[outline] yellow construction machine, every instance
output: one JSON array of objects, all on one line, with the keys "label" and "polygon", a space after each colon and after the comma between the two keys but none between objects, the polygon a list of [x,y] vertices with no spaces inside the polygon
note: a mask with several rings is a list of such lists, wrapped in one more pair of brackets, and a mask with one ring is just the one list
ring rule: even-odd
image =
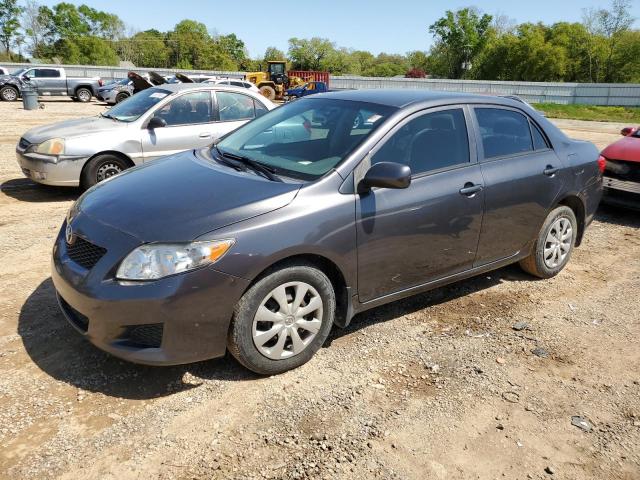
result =
[{"label": "yellow construction machine", "polygon": [[296,77],[288,77],[286,73],[286,61],[267,61],[267,71],[253,72],[246,73],[245,78],[258,87],[263,95],[270,100],[283,99],[286,89],[304,84],[306,80]]}]

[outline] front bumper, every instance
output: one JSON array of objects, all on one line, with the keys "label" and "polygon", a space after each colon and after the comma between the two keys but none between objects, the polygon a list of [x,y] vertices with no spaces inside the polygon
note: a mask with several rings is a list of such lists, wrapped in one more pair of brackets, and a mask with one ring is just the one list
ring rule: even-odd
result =
[{"label": "front bumper", "polygon": [[604,176],[604,188],[603,203],[610,205],[637,210],[640,210],[640,182],[636,182],[617,179]]},{"label": "front bumper", "polygon": [[82,169],[88,157],[68,156],[60,156],[56,162],[52,161],[51,157],[34,153],[28,153],[16,148],[16,157],[19,165],[24,175],[34,181],[42,184],[56,186],[66,186],[77,187],[80,183],[80,177]]},{"label": "front bumper", "polygon": [[[114,279],[114,273],[119,263],[133,249],[141,244],[138,240],[124,233],[95,221],[81,213],[71,221],[76,235],[106,248],[107,252],[89,271],[76,263],[69,257],[66,242],[64,238],[65,222],[55,242],[52,261],[52,278],[64,315],[75,328],[97,347],[124,360],[151,365],[171,365],[187,363],[218,357],[225,354],[227,333],[234,306],[249,284],[246,280],[225,274],[208,267],[150,282],[124,282]],[[130,332],[142,330],[158,336],[158,344],[139,342]]]},{"label": "front bumper", "polygon": [[100,90],[96,96],[99,100],[100,100],[110,104],[115,104],[116,102],[116,97],[118,93],[117,91],[113,90],[107,90],[100,92]]}]

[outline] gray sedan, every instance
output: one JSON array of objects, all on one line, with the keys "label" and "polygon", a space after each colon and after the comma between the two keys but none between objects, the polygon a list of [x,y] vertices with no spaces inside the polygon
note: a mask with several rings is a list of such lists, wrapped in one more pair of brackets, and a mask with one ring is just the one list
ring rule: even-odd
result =
[{"label": "gray sedan", "polygon": [[146,89],[96,117],[71,120],[35,128],[25,133],[16,147],[17,159],[24,174],[36,182],[49,185],[89,187],[130,167],[185,150],[203,147],[251,120],[273,109],[277,106],[259,94],[230,87],[195,84],[174,84]]}]

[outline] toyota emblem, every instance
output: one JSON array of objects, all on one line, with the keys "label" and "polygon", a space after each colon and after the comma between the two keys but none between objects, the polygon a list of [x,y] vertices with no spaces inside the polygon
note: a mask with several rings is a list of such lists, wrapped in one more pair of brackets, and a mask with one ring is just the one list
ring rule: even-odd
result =
[{"label": "toyota emblem", "polygon": [[72,245],[75,241],[75,236],[73,232],[73,230],[70,224],[67,224],[65,231],[65,239],[67,244]]}]

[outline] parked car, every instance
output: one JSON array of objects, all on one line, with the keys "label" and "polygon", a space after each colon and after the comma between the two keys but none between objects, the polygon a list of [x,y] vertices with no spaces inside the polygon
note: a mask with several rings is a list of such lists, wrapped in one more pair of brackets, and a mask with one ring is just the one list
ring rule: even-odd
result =
[{"label": "parked car", "polygon": [[9,71],[8,69],[4,67],[0,67],[0,76],[5,75],[9,75]]},{"label": "parked car", "polygon": [[290,100],[300,98],[306,96],[320,93],[324,93],[330,91],[328,88],[326,83],[322,81],[312,81],[300,86],[294,88],[290,88],[285,91],[285,99]]},{"label": "parked car", "polygon": [[[139,363],[162,365],[192,362],[224,355],[227,349],[246,367],[261,374],[276,374],[306,363],[325,341],[333,325],[347,326],[355,313],[518,261],[526,271],[544,279],[554,276],[564,268],[594,215],[603,189],[596,146],[572,140],[526,105],[508,99],[418,90],[359,90],[312,96],[280,107],[236,130],[212,146],[190,150],[132,170],[85,193],[70,209],[54,244],[52,276],[62,310],[68,321],[92,343],[118,357]],[[310,121],[316,111],[332,110],[338,117],[327,129]],[[311,134],[299,142],[289,142],[286,129],[298,130],[304,121]],[[353,128],[358,114],[370,119],[366,128]]]},{"label": "parked car", "polygon": [[215,79],[206,80],[205,83],[209,84],[220,85],[224,85],[237,87],[246,89],[258,93],[260,91],[257,86],[250,82],[245,80],[230,78],[219,78]]},{"label": "parked car", "polygon": [[254,118],[274,108],[274,104],[258,94],[227,87],[195,84],[168,84],[143,90],[127,101],[120,103],[98,116],[65,121],[32,129],[23,135],[16,148],[17,158],[23,173],[34,181],[48,185],[89,187],[135,165],[185,150],[203,147]]},{"label": "parked car", "polygon": [[130,97],[133,93],[133,82],[128,78],[120,79],[114,82],[105,85],[99,88],[96,97],[98,99],[112,105],[116,104]]},{"label": "parked car", "polygon": [[65,69],[57,67],[33,67],[17,70],[8,76],[0,77],[0,99],[7,101],[16,101],[21,95],[21,90],[27,82],[37,89],[38,94],[42,96],[69,96],[75,101],[88,102],[98,93],[98,89],[103,85],[103,81],[98,77],[67,77]]},{"label": "parked car", "polygon": [[604,175],[604,193],[603,202],[635,209],[640,209],[640,127],[627,127],[620,130],[623,138],[605,148],[602,152],[602,161],[606,163]]}]

